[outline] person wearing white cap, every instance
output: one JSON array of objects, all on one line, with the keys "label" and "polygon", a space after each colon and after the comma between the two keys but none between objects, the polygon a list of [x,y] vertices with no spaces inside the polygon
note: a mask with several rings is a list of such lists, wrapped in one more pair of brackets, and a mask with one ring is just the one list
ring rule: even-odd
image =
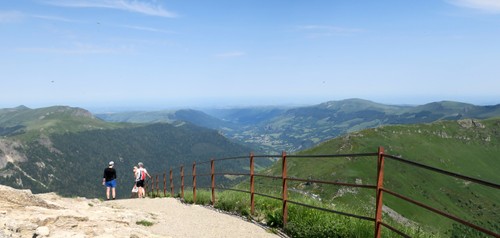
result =
[{"label": "person wearing white cap", "polygon": [[107,168],[104,171],[103,180],[102,184],[106,186],[106,196],[108,201],[110,198],[110,189],[112,192],[112,199],[114,200],[116,196],[116,180],[117,176],[116,175],[116,171],[114,168],[114,162],[112,161],[110,161]]}]

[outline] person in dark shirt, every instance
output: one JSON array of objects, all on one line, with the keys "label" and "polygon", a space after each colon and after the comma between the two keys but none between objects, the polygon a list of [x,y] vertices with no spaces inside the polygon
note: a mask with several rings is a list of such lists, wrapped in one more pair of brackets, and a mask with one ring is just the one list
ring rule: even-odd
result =
[{"label": "person in dark shirt", "polygon": [[103,185],[107,186],[106,187],[106,196],[108,201],[110,198],[110,189],[112,192],[112,199],[114,200],[116,196],[116,189],[115,191],[116,185],[116,170],[112,167],[114,167],[114,162],[112,161],[110,161],[107,168],[104,170],[103,181]]}]

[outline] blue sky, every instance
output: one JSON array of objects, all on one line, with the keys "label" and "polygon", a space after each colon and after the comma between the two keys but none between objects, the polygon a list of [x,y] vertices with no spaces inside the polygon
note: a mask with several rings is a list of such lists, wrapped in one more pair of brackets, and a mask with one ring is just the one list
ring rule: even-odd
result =
[{"label": "blue sky", "polygon": [[24,0],[20,1],[1,1],[0,6],[0,108],[13,107],[22,104],[31,107],[62,105],[85,107],[186,108],[262,105],[305,105],[349,98],[361,98],[389,104],[421,104],[435,101],[452,100],[484,105],[500,103],[500,0],[430,0],[414,1],[392,0],[373,1],[331,0],[286,1],[272,0],[219,0],[207,1],[171,0]]}]

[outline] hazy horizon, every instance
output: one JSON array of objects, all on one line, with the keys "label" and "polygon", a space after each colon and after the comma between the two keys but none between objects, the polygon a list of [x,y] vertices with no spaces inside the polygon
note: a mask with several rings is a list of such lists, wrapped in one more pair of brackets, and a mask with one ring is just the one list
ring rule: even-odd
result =
[{"label": "hazy horizon", "polygon": [[[70,104],[22,104],[0,107],[0,109],[9,108],[13,108],[23,106],[33,109],[55,106],[66,106],[82,108],[90,111],[94,113],[119,112],[134,111],[152,111],[171,110],[190,109],[199,110],[222,109],[244,108],[259,107],[281,107],[285,108],[290,107],[312,106],[331,101],[341,101],[355,98],[343,98],[345,99],[338,99],[319,101],[292,101],[286,102],[286,100],[281,103],[276,102],[273,104],[272,102],[250,103],[239,103],[215,102],[204,104],[187,104],[183,106],[182,104],[177,105],[165,103],[135,104],[126,104],[121,103],[117,104],[108,104],[104,103],[90,104],[82,104],[78,103]],[[409,103],[401,102],[397,103],[380,101],[363,98],[356,98],[371,101],[377,103],[389,105],[410,106],[417,106],[435,102],[446,101],[452,101],[471,104],[479,106],[491,106],[500,104],[500,103],[476,103],[468,101],[452,100],[447,99],[426,101],[421,103],[416,102],[414,103]]]}]

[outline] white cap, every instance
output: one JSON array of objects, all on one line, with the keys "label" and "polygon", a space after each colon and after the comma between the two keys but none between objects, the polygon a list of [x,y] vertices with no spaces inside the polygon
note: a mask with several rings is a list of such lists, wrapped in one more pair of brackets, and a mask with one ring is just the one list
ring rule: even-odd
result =
[{"label": "white cap", "polygon": [[113,160],[112,162],[111,160],[109,163],[109,166],[113,166],[114,164]]}]

